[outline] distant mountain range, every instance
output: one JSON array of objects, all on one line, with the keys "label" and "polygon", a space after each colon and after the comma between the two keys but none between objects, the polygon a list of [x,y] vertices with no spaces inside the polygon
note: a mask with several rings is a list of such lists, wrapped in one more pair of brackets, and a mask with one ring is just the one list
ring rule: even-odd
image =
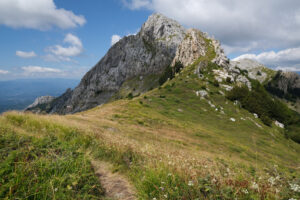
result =
[{"label": "distant mountain range", "polygon": [[18,80],[0,81],[0,113],[9,110],[21,110],[25,108],[33,102],[37,97],[42,96],[49,95],[54,96],[58,96],[65,92],[69,88],[74,88],[79,82],[79,80],[67,79],[20,79]]}]

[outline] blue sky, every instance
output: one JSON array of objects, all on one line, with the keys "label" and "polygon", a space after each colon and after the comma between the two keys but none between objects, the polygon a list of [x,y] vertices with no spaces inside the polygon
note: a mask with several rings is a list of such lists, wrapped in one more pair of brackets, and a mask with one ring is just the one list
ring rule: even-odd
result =
[{"label": "blue sky", "polygon": [[[34,28],[30,28],[18,27],[16,28],[4,25],[0,25],[0,70],[7,71],[10,73],[0,75],[0,80],[19,78],[40,78],[46,76],[54,77],[61,76],[59,73],[33,73],[24,75],[22,67],[35,66],[58,69],[62,71],[72,71],[72,74],[63,75],[62,77],[75,78],[81,78],[86,71],[96,64],[111,46],[111,37],[116,34],[122,36],[134,33],[138,31],[140,26],[146,21],[151,12],[146,10],[138,11],[132,11],[124,6],[123,2],[116,0],[88,0],[84,1],[78,0],[64,0],[60,1],[54,1],[57,7],[72,11],[75,15],[83,15],[86,21],[84,25],[71,28],[63,29],[55,26],[48,30],[41,30]],[[72,34],[80,39],[83,47],[79,56],[69,57],[73,60],[69,62],[61,61],[50,61],[44,57],[48,55],[47,48],[57,45],[68,46],[62,42],[68,34]],[[16,51],[34,52],[37,56],[28,58],[20,57],[16,55]]]},{"label": "blue sky", "polygon": [[[300,71],[300,3],[296,0],[281,1],[277,0],[254,1],[246,0],[241,4],[238,0],[228,0],[224,1],[216,0],[189,0],[185,1],[173,0],[27,0],[0,0],[0,80],[26,78],[61,77],[79,79],[104,56],[111,45],[113,35],[122,37],[127,35],[136,33],[152,12],[159,12],[178,21],[186,27],[194,27],[213,35],[221,41],[228,56],[233,59],[238,56],[255,59],[271,67]],[[264,12],[260,11],[263,6]]]}]

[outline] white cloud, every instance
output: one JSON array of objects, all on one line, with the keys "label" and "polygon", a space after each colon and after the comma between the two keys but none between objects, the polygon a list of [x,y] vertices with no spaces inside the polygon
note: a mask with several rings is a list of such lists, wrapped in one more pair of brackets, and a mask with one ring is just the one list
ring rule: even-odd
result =
[{"label": "white cloud", "polygon": [[299,65],[297,66],[289,67],[285,67],[279,66],[274,69],[276,70],[289,71],[300,72],[300,66]]},{"label": "white cloud", "polygon": [[300,71],[300,47],[296,48],[291,48],[282,50],[277,52],[273,51],[261,52],[263,53],[255,54],[244,54],[232,60],[237,61],[246,58],[255,60],[259,62],[268,66],[273,67],[276,69],[295,71]]},{"label": "white cloud", "polygon": [[197,28],[203,31],[213,35],[223,43],[231,53],[250,52],[254,50],[293,48],[300,45],[300,0],[265,0],[261,1],[255,0],[178,0],[122,0],[123,4],[131,9],[147,9],[155,12],[159,12],[178,21],[185,26]]},{"label": "white cloud", "polygon": [[15,28],[29,28],[41,30],[46,30],[51,28],[55,26],[63,29],[72,28],[84,25],[86,21],[84,17],[80,15],[76,15],[71,11],[66,10],[62,8],[57,8],[53,0],[0,0],[0,24]]},{"label": "white cloud", "polygon": [[122,0],[123,3],[128,7],[133,10],[143,8],[150,8],[150,7],[152,3],[151,1],[147,0],[133,0],[129,1],[127,0]]},{"label": "white cloud", "polygon": [[0,70],[0,75],[8,74],[10,72],[5,70]]},{"label": "white cloud", "polygon": [[21,51],[16,51],[16,55],[22,58],[32,58],[37,56],[35,52],[33,51],[29,52]]},{"label": "white cloud", "polygon": [[60,73],[61,71],[61,70],[53,68],[44,67],[36,66],[26,66],[22,67],[22,70],[26,71],[24,72],[29,74],[36,73]]},{"label": "white cloud", "polygon": [[112,46],[116,43],[121,39],[121,36],[117,35],[113,35],[111,38],[111,46]]},{"label": "white cloud", "polygon": [[69,57],[75,57],[80,55],[83,51],[83,46],[81,41],[78,37],[74,35],[69,33],[70,34],[67,34],[64,40],[64,43],[69,45],[67,46],[65,46],[57,45],[49,47],[46,50],[51,53],[43,57],[47,61],[71,61],[73,60]]}]

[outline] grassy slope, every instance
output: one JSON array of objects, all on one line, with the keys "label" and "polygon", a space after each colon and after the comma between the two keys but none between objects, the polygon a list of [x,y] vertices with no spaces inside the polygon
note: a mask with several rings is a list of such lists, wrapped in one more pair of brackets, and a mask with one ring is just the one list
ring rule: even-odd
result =
[{"label": "grassy slope", "polygon": [[14,113],[10,113],[0,118],[0,199],[102,199],[104,192],[98,180],[98,178],[94,173],[91,163],[86,157],[84,152],[88,144],[88,140],[83,140],[76,129],[62,126],[58,124],[53,123],[31,116],[21,115]]},{"label": "grassy slope", "polygon": [[[115,169],[127,175],[136,187],[141,199],[229,199],[288,199],[293,197],[299,199],[300,194],[291,190],[289,183],[300,184],[300,145],[284,138],[283,131],[275,126],[267,127],[251,114],[228,101],[219,92],[225,90],[212,84],[213,78],[210,72],[206,72],[207,79],[200,80],[194,73],[195,65],[185,69],[171,81],[166,82],[163,86],[131,100],[119,100],[78,114],[63,116],[42,116],[30,114],[8,113],[0,117],[1,123],[13,130],[12,134],[20,136],[24,135],[39,138],[49,134],[59,138],[63,144],[74,146],[80,150],[82,157],[88,165],[90,158],[107,160],[115,164]],[[51,126],[65,127],[62,130],[71,128],[78,134],[71,140],[61,136],[60,131],[52,131]],[[195,95],[195,91],[204,89],[209,91],[209,99],[201,99]],[[5,139],[10,132],[2,127],[1,134]],[[209,105],[208,101],[224,111],[225,115]],[[66,184],[62,191],[68,191]],[[75,151],[67,149],[66,153]],[[235,123],[229,119],[234,117]],[[199,58],[198,62],[205,61]],[[80,178],[79,173],[74,174]],[[88,182],[87,187],[91,186]]]}]

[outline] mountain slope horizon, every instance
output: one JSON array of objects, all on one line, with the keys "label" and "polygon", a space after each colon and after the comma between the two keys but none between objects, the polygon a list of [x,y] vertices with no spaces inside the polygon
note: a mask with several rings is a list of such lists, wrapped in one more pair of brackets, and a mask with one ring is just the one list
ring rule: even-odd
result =
[{"label": "mountain slope horizon", "polygon": [[[226,200],[239,199],[252,200],[283,199],[292,200],[300,198],[300,143],[299,136],[300,115],[291,109],[279,98],[267,91],[267,84],[272,82],[272,87],[285,89],[286,84],[277,87],[278,80],[285,80],[284,74],[278,78],[279,73],[251,60],[230,61],[226,56],[219,42],[197,29],[185,29],[176,22],[159,14],[155,14],[150,17],[136,36],[129,36],[116,43],[100,61],[84,76],[79,85],[74,90],[70,90],[46,105],[37,105],[36,109],[51,114],[42,115],[25,112],[7,112],[0,116],[0,145],[4,146],[8,143],[8,153],[2,154],[3,164],[4,186],[0,193],[12,197],[19,198],[30,195],[46,198],[69,197],[75,199],[89,198],[94,199],[106,199],[100,183],[95,182],[95,174],[91,165],[94,160],[111,162],[114,166],[112,170],[120,172],[135,186],[137,199],[219,199]],[[24,160],[29,163],[27,168],[15,161]],[[18,180],[16,176],[28,181],[16,184]],[[30,185],[27,192],[18,192],[27,187],[25,183]],[[20,138],[25,145],[18,145],[18,139],[12,138]],[[10,180],[17,186],[12,191]],[[36,174],[32,178],[22,174]],[[36,194],[36,190],[45,192]],[[60,172],[65,169],[65,173]]]}]

